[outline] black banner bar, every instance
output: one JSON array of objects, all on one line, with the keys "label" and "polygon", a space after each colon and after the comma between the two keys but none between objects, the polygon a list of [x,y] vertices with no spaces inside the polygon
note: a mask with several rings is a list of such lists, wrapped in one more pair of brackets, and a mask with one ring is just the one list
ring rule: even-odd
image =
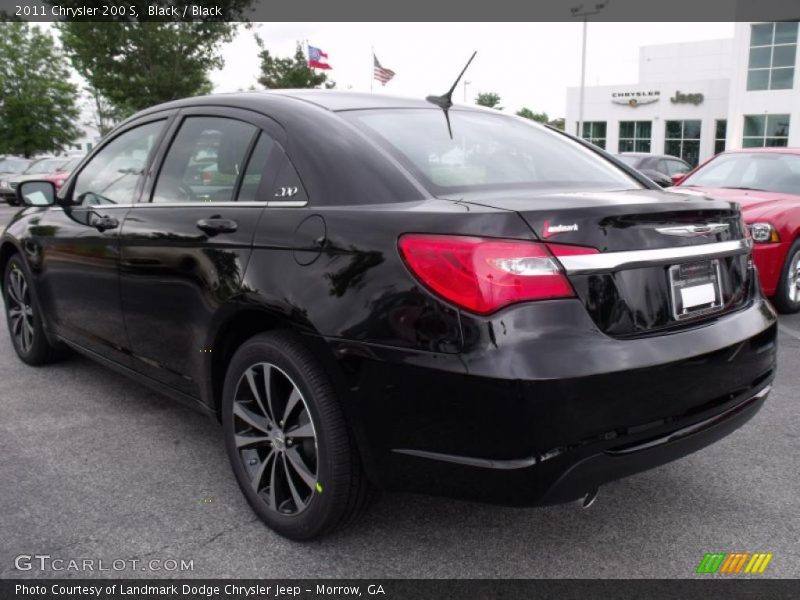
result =
[{"label": "black banner bar", "polygon": [[378,579],[332,580],[328,579],[246,580],[126,580],[91,579],[35,580],[12,579],[0,580],[0,597],[4,600],[82,600],[86,599],[105,600],[187,600],[201,598],[212,600],[344,600],[359,598],[383,600],[423,599],[438,600],[522,599],[529,600],[583,600],[588,598],[644,600],[677,599],[752,599],[793,600],[800,597],[800,580],[775,580],[755,578],[709,576],[690,580],[485,580]]},{"label": "black banner bar", "polygon": [[710,22],[799,20],[800,4],[797,0],[644,0],[495,0],[491,2],[470,2],[451,0],[404,0],[400,2],[378,2],[374,0],[304,0],[300,1],[272,0],[126,0],[0,0],[0,13],[27,21],[86,20],[158,20],[162,21],[211,20],[290,22],[320,21],[337,22],[417,21],[438,22],[569,21],[589,11],[591,21],[626,22],[642,21],[659,22]]}]

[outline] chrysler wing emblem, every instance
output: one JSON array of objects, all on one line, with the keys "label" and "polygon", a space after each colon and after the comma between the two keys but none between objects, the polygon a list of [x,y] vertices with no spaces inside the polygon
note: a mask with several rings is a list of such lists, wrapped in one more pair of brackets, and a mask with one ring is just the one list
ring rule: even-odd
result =
[{"label": "chrysler wing emblem", "polygon": [[656,232],[666,235],[685,237],[691,237],[708,236],[725,231],[730,227],[725,223],[709,223],[700,225],[687,225],[670,227],[656,228]]}]

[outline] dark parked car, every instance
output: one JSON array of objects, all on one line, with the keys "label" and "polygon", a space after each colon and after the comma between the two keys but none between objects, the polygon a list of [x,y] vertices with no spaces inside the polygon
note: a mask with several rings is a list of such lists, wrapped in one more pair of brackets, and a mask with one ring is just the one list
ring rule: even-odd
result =
[{"label": "dark parked car", "polygon": [[41,157],[31,161],[29,165],[25,170],[18,174],[3,177],[0,183],[0,197],[10,205],[14,206],[19,204],[15,190],[20,182],[27,179],[48,178],[53,175],[60,173],[64,168],[70,165],[75,166],[76,159],[68,157]]},{"label": "dark parked car", "polygon": [[688,163],[679,158],[668,155],[629,152],[616,155],[620,160],[644,174],[662,187],[669,187],[679,182],[692,168]]},{"label": "dark parked car", "polygon": [[0,157],[0,200],[15,202],[15,191],[11,187],[10,180],[24,172],[34,161],[26,158],[11,156]]},{"label": "dark parked car", "polygon": [[[366,507],[374,489],[405,490],[515,505],[546,504],[593,498],[599,485],[686,455],[725,436],[751,418],[765,402],[775,371],[776,315],[760,293],[740,212],[734,203],[663,192],[647,179],[612,162],[587,142],[499,112],[373,95],[315,91],[287,91],[194,98],[155,107],[135,115],[111,133],[56,194],[50,181],[25,181],[17,191],[28,207],[17,214],[1,238],[0,263],[11,340],[20,358],[33,366],[49,361],[63,343],[219,419],[236,479],[256,514],[282,535],[300,540],[318,536],[352,519]],[[213,178],[198,177],[193,164],[214,161]]]}]

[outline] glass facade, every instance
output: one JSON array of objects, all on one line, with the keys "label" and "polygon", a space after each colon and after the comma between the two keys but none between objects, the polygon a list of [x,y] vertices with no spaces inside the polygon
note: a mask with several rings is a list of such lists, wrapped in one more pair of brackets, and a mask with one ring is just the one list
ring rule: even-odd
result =
[{"label": "glass facade", "polygon": [[664,153],[668,155],[679,157],[688,163],[693,166],[697,166],[699,160],[701,131],[701,120],[671,120],[665,122],[665,144]]},{"label": "glass facade", "polygon": [[[583,122],[583,131],[580,137],[603,149],[606,149],[607,127],[607,123],[604,121],[596,121],[592,122]],[[578,126],[576,123],[576,129]]]},{"label": "glass facade", "polygon": [[773,115],[744,115],[744,126],[742,146],[745,148],[752,147],[786,147],[788,144],[788,140],[790,120],[790,115],[786,114],[777,114]]},{"label": "glass facade", "polygon": [[761,23],[751,25],[750,47],[748,68],[747,91],[792,89],[794,84],[794,76],[797,51],[798,29],[798,22],[782,22],[780,23]]},{"label": "glass facade", "polygon": [[652,125],[651,121],[620,121],[619,126],[619,141],[618,152],[651,152],[651,141]]}]

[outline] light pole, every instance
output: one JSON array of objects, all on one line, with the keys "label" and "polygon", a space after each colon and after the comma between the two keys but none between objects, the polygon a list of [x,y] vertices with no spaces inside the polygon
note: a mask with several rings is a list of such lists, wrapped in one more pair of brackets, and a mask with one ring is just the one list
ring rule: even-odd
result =
[{"label": "light pole", "polygon": [[598,2],[591,6],[586,7],[582,4],[576,7],[571,8],[570,11],[573,17],[581,17],[583,20],[582,43],[581,72],[581,76],[579,100],[578,137],[583,138],[583,124],[584,106],[585,84],[586,51],[587,47],[587,39],[588,17],[600,13],[609,4],[610,0],[606,0],[603,2]]}]

